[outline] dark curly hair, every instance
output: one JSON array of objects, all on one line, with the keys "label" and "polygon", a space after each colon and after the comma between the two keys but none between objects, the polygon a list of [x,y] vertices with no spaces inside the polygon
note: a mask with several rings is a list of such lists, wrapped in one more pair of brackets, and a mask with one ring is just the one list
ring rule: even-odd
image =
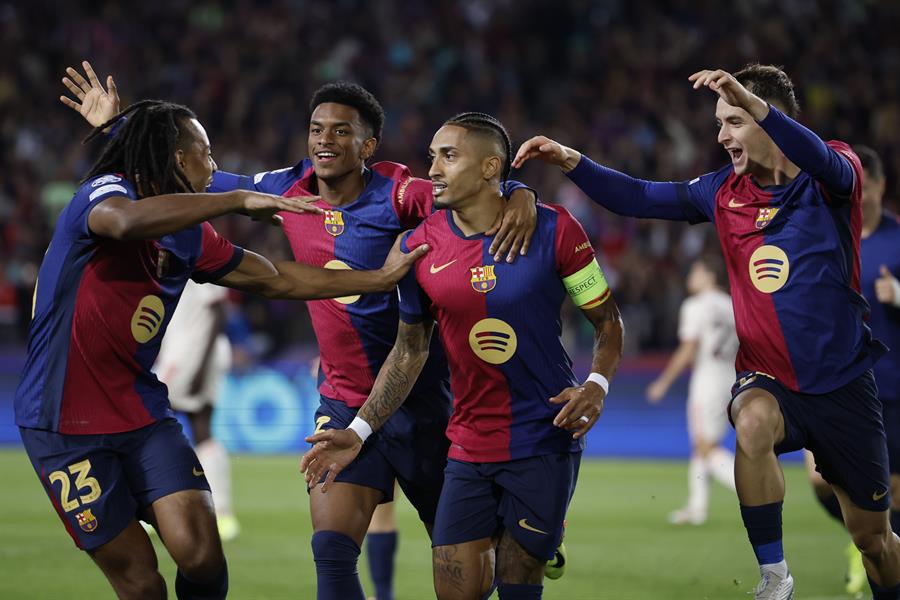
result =
[{"label": "dark curly hair", "polygon": [[384,110],[379,101],[369,91],[357,84],[345,81],[340,81],[324,85],[314,92],[309,106],[310,114],[322,103],[335,103],[349,106],[357,110],[363,123],[370,128],[372,137],[380,142],[385,118]]},{"label": "dark curly hair", "polygon": [[764,100],[777,107],[790,117],[795,119],[799,115],[800,107],[795,95],[793,83],[786,73],[779,67],[772,65],[750,64],[734,74],[735,78],[751,92]]}]

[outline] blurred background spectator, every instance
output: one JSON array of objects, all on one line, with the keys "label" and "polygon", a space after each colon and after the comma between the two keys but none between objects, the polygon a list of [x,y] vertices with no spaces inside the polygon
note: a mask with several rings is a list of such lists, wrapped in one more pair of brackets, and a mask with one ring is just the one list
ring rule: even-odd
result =
[{"label": "blurred background spectator", "polygon": [[[539,131],[586,152],[594,159],[642,178],[682,180],[719,167],[728,159],[716,142],[713,95],[692,91],[686,76],[702,67],[736,69],[749,62],[782,64],[797,86],[803,122],[824,137],[871,145],[882,155],[888,173],[888,208],[898,208],[900,161],[900,2],[861,0],[671,0],[666,3],[617,0],[469,0],[434,2],[427,0],[238,1],[68,2],[33,1],[0,4],[0,341],[24,344],[35,276],[55,220],[98,150],[80,145],[89,127],[58,100],[64,68],[89,58],[102,79],[112,72],[126,104],[148,96],[188,104],[206,125],[220,169],[248,174],[288,166],[305,157],[309,96],[320,84],[340,78],[361,82],[381,100],[388,114],[383,142],[374,159],[407,163],[418,176],[428,176],[424,153],[436,127],[460,110],[479,110],[497,115],[508,127],[516,145]],[[673,345],[684,274],[695,255],[718,244],[711,227],[620,219],[594,206],[556,170],[531,166],[515,176],[538,189],[543,200],[567,206],[584,225],[598,250],[627,322],[629,354]],[[313,340],[303,304],[235,297],[254,351],[269,357]],[[290,256],[280,231],[236,217],[215,224],[230,239],[271,256]],[[589,348],[591,334],[575,319],[567,320],[566,335]]]}]

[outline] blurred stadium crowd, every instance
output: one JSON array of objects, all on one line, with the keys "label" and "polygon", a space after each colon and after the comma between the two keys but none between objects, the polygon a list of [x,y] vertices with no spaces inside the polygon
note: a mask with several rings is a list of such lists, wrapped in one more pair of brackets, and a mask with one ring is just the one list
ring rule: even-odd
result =
[{"label": "blurred stadium crowd", "polygon": [[[219,168],[247,174],[289,166],[306,156],[307,102],[320,84],[345,77],[362,83],[380,99],[388,113],[384,137],[375,159],[407,163],[418,176],[427,176],[425,152],[433,131],[447,118],[465,109],[490,112],[505,122],[516,145],[539,131],[586,152],[596,160],[643,178],[682,180],[719,167],[728,159],[716,142],[712,94],[692,91],[686,76],[703,67],[735,69],[754,61],[781,64],[797,84],[802,121],[822,136],[874,146],[886,161],[889,207],[900,195],[900,38],[886,26],[897,22],[900,2],[858,0],[671,0],[667,2],[612,0],[468,0],[437,2],[418,0],[249,1],[55,2],[0,3],[0,340],[21,342],[27,329],[34,278],[58,211],[67,203],[98,148],[80,145],[89,128],[79,116],[58,102],[64,68],[90,58],[101,77],[113,73],[125,105],[148,96],[189,104],[208,129]],[[595,207],[558,172],[533,165],[515,176],[536,188],[544,200],[566,205],[582,222],[597,247],[624,314],[629,353],[674,344],[678,304],[683,296],[683,277],[693,256],[718,244],[710,227],[620,219]],[[261,350],[270,354],[313,337],[302,305],[236,298],[247,331],[256,331]],[[234,241],[275,256],[288,256],[287,244],[278,230],[237,217],[215,225]]]}]

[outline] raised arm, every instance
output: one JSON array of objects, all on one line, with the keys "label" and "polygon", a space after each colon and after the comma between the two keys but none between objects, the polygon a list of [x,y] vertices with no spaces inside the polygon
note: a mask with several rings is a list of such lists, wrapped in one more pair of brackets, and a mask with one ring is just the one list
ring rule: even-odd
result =
[{"label": "raised arm", "polygon": [[827,189],[841,196],[849,196],[852,191],[854,180],[853,169],[849,161],[827,145],[813,132],[781,112],[750,91],[728,72],[718,69],[698,71],[689,77],[695,90],[705,86],[715,92],[727,104],[747,111],[792,163],[825,185]]},{"label": "raised arm", "polygon": [[537,136],[525,142],[519,149],[513,162],[514,167],[519,168],[528,160],[535,158],[560,167],[575,184],[595,202],[615,213],[625,216],[697,222],[707,219],[687,205],[679,193],[680,184],[671,182],[655,182],[638,179],[598,164],[575,150],[543,136]]},{"label": "raised arm", "polygon": [[355,459],[368,435],[379,429],[404,402],[426,362],[433,328],[433,320],[427,319],[419,323],[410,324],[400,321],[396,342],[381,368],[368,399],[359,410],[353,423],[346,429],[330,429],[306,438],[307,442],[315,444],[301,459],[300,466],[309,487],[314,487],[327,472],[327,476],[323,484],[323,493],[339,472]]},{"label": "raised arm", "polygon": [[245,250],[243,258],[235,269],[217,280],[216,284],[273,298],[296,299],[301,300],[331,298],[350,295],[390,291],[418,259],[427,252],[429,246],[421,245],[408,254],[399,249],[399,237],[381,269],[375,270],[338,270],[321,268],[291,261],[285,261],[274,264],[263,256]]}]

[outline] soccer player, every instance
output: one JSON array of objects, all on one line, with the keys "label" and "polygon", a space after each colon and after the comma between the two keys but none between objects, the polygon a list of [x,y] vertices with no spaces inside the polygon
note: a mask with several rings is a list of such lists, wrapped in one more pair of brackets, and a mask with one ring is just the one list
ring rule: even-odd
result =
[{"label": "soccer player", "polygon": [[[430,173],[437,211],[404,239],[407,249],[426,242],[432,253],[399,288],[401,321],[393,349],[379,372],[371,394],[348,429],[323,431],[307,439],[316,445],[300,461],[310,483],[326,475],[326,488],[366,445],[368,436],[390,422],[389,417],[401,406],[429,358],[429,347],[435,320],[450,364],[454,409],[446,432],[452,442],[432,538],[435,591],[440,599],[479,599],[489,590],[496,572],[501,600],[541,598],[545,562],[553,557],[560,541],[565,513],[573,492],[586,433],[598,419],[622,350],[622,328],[618,311],[584,230],[565,209],[539,205],[536,231],[528,255],[511,264],[495,261],[485,234],[504,207],[499,188],[510,172],[511,148],[507,132],[497,120],[481,113],[463,113],[447,121],[434,136],[429,151],[433,161]],[[561,341],[560,309],[567,293],[596,328],[592,373],[585,384],[578,384]]]},{"label": "soccer player", "polygon": [[718,94],[715,116],[719,127],[718,140],[731,157],[731,164],[686,183],[642,181],[597,164],[574,150],[541,136],[529,140],[518,150],[515,167],[534,157],[559,166],[584,192],[611,211],[628,216],[714,223],[726,261],[740,346],[736,362],[738,376],[729,413],[737,435],[735,475],[742,516],[762,572],[756,598],[791,598],[794,583],[783,556],[781,514],[785,485],[776,454],[805,447],[812,449],[821,472],[837,494],[851,536],[863,554],[875,599],[900,597],[900,541],[888,528],[889,484],[886,444],[872,366],[886,350],[865,324],[866,303],[859,293],[862,170],[857,156],[847,144],[837,141],[825,142],[793,119],[799,110],[791,81],[783,71],[772,66],[752,65],[733,75],[721,70],[702,70],[689,77],[695,89],[707,88]]},{"label": "soccer player", "polygon": [[25,449],[57,513],[78,547],[88,552],[120,598],[166,598],[166,584],[158,570],[154,550],[137,517],[153,522],[178,568],[175,585],[178,598],[224,598],[228,585],[227,570],[205,474],[169,407],[165,388],[150,370],[184,285],[189,278],[284,298],[318,298],[391,289],[413,261],[397,249],[380,271],[340,272],[287,262],[274,265],[260,255],[236,247],[217,235],[206,219],[242,210],[257,218],[270,219],[279,211],[315,210],[297,198],[282,198],[250,191],[221,194],[194,193],[207,187],[215,168],[207,135],[192,111],[180,105],[149,100],[136,103],[111,120],[100,124],[91,137],[110,126],[120,127],[59,217],[52,239],[38,273],[26,364],[15,398],[15,414]]},{"label": "soccer player", "polygon": [[[399,233],[418,224],[432,212],[432,187],[429,181],[412,177],[406,166],[385,161],[366,167],[381,138],[385,114],[377,99],[359,85],[341,82],[323,86],[311,97],[308,157],[291,167],[246,176],[216,172],[209,191],[248,189],[290,197],[320,195],[315,204],[324,214],[297,219],[285,213],[283,228],[298,262],[336,269],[366,269],[381,263]],[[314,534],[312,540],[320,600],[364,598],[356,567],[360,548],[374,509],[379,503],[392,501],[396,479],[430,532],[441,487],[448,443],[443,436],[450,410],[446,363],[437,344],[409,403],[366,448],[355,465],[345,471],[326,497],[320,487],[309,492]],[[353,295],[307,304],[320,350],[319,389],[322,401],[316,415],[316,430],[347,427],[370,392],[377,373],[388,354],[397,331],[398,316],[396,294]],[[489,233],[495,233],[490,252],[511,262],[519,252],[526,252],[535,220],[534,193],[524,189],[512,192]],[[105,92],[98,83],[81,91],[102,97]],[[507,191],[523,186],[509,182]],[[73,69],[67,70],[71,78],[79,74]],[[80,87],[70,80],[69,89]]]},{"label": "soccer player", "polygon": [[[886,435],[890,473],[890,525],[895,534],[900,534],[900,355],[896,354],[900,346],[900,283],[897,278],[900,273],[900,226],[897,216],[883,208],[883,198],[886,184],[883,165],[879,156],[872,148],[857,145],[854,149],[860,159],[863,170],[862,197],[862,215],[860,253],[861,260],[860,281],[861,292],[871,308],[868,323],[874,334],[894,350],[879,361],[873,369],[879,392]],[[809,469],[816,497],[830,515],[843,522],[843,516],[834,493],[814,470]],[[858,551],[852,546],[847,552],[849,560],[847,590],[850,594],[861,592],[865,583],[864,573],[860,574]],[[807,457],[807,467],[816,467],[812,457]]]},{"label": "soccer player", "polygon": [[239,534],[240,528],[233,509],[230,460],[226,448],[212,436],[212,417],[221,384],[231,365],[231,346],[225,333],[227,288],[209,284],[199,284],[189,280],[186,284],[177,308],[167,328],[154,369],[160,381],[166,385],[173,410],[185,413],[190,423],[195,451],[209,483],[216,512],[219,535],[224,542],[232,540]]},{"label": "soccer player", "polygon": [[721,445],[728,424],[726,409],[735,375],[734,364],[738,343],[730,296],[723,290],[727,283],[724,263],[719,256],[705,255],[695,260],[688,275],[687,286],[690,295],[681,306],[679,322],[680,345],[659,377],[648,386],[646,393],[650,403],[658,403],[683,371],[692,366],[687,403],[688,430],[692,449],[688,470],[689,494],[687,505],[669,514],[669,523],[701,525],[707,520],[710,475],[731,490],[735,491],[733,454]]}]

